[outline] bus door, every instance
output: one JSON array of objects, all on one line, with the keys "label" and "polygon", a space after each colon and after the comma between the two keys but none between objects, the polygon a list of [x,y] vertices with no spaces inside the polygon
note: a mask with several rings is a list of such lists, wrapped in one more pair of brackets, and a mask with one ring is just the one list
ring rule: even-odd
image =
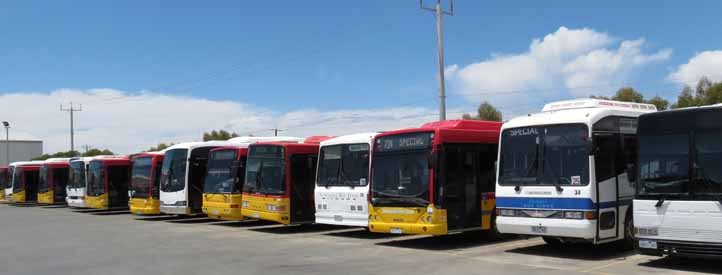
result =
[{"label": "bus door", "polygon": [[29,202],[33,201],[37,201],[37,195],[39,179],[39,170],[34,170],[30,171],[24,171],[23,179],[25,186],[25,193],[26,201]]},{"label": "bus door", "polygon": [[315,220],[314,190],[315,170],[317,160],[317,156],[306,154],[297,154],[290,156],[291,168],[290,212],[291,216],[290,218],[292,223],[301,222],[311,222]]},{"label": "bus door", "polygon": [[617,133],[594,133],[594,140],[595,147],[594,152],[594,161],[596,185],[597,232],[596,237],[597,241],[601,241],[618,237],[619,197],[619,181],[616,166],[618,148],[620,148],[620,135]]},{"label": "bus door", "polygon": [[56,203],[65,201],[66,193],[66,188],[68,183],[69,177],[69,168],[52,168],[51,171],[51,179],[53,190],[54,195],[53,202]]},{"label": "bus door", "polygon": [[123,165],[112,165],[107,167],[107,175],[108,207],[124,207],[128,205],[129,174],[128,167]]},{"label": "bus door", "polygon": [[207,169],[208,156],[211,149],[216,147],[203,147],[195,149],[191,152],[187,187],[188,207],[194,211],[201,211],[202,207],[202,199],[204,187],[205,176]]}]

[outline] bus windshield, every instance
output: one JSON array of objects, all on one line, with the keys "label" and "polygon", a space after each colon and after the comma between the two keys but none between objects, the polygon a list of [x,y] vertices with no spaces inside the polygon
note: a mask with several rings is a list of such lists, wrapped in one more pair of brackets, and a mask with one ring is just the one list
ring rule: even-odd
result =
[{"label": "bus windshield", "polygon": [[15,167],[13,166],[9,166],[11,167],[8,167],[7,181],[5,187],[6,189],[10,189],[13,188],[13,180]]},{"label": "bus windshield", "polygon": [[719,195],[722,191],[722,159],[722,144],[719,139],[722,139],[722,131],[714,132],[701,132],[695,134],[695,164],[694,168],[695,178],[695,183],[693,187],[693,193],[699,196],[710,194]]},{"label": "bus windshield", "polygon": [[104,167],[103,162],[99,161],[92,161],[89,166],[89,175],[86,193],[90,196],[98,196],[105,193],[105,182]]},{"label": "bus windshield", "polygon": [[85,162],[81,161],[70,162],[70,172],[69,179],[70,177],[69,187],[74,188],[84,188],[86,185]]},{"label": "bus windshield", "polygon": [[669,135],[647,136],[640,136],[639,159],[639,167],[640,171],[639,178],[639,194],[670,193],[680,194],[688,192],[689,176],[689,136],[686,134],[671,134]]},{"label": "bus windshield", "polygon": [[253,146],[249,148],[245,180],[243,188],[243,192],[270,195],[282,195],[286,193],[285,176],[285,160],[282,146]]},{"label": "bus windshield", "polygon": [[7,188],[8,180],[9,182],[8,174],[7,170],[0,170],[0,189],[4,189]]},{"label": "bus windshield", "polygon": [[133,163],[131,179],[131,198],[148,198],[150,194],[150,189],[151,183],[150,181],[153,156],[147,156],[145,157],[139,157],[134,159]]},{"label": "bus windshield", "polygon": [[369,145],[364,143],[360,144],[350,144],[326,146],[321,148],[320,152],[319,173],[317,185],[322,186],[366,186],[369,169]]},{"label": "bus windshield", "polygon": [[589,157],[588,146],[589,142],[588,127],[582,124],[567,124],[561,125],[535,126],[507,129],[502,132],[499,184],[507,185],[587,185],[589,181]]},{"label": "bus windshield", "polygon": [[207,174],[205,178],[204,189],[204,193],[214,194],[235,193],[240,193],[242,181],[236,179],[237,172],[238,170],[236,161],[238,150],[234,149],[227,150],[223,150],[213,151],[208,162]]},{"label": "bus windshield", "polygon": [[46,165],[42,165],[40,169],[39,176],[38,189],[38,193],[44,193],[49,191],[50,189],[50,174],[52,169]]},{"label": "bus windshield", "polygon": [[166,152],[163,162],[161,174],[161,180],[160,189],[164,192],[177,192],[185,189],[186,181],[186,172],[188,157],[188,149],[173,149]]},{"label": "bus windshield", "polygon": [[22,176],[24,172],[22,168],[17,166],[14,170],[13,177],[13,184],[12,189],[13,187],[13,193],[17,193],[23,191],[24,186],[22,180]]}]

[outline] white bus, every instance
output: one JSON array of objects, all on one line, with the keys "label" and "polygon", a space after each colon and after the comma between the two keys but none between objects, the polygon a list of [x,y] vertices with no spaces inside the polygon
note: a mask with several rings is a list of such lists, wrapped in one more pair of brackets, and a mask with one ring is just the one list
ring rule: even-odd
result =
[{"label": "white bus", "polygon": [[4,191],[5,197],[4,199],[9,202],[12,201],[13,187],[14,187],[15,177],[14,172],[16,167],[19,166],[24,165],[39,164],[39,165],[43,163],[43,161],[21,161],[17,162],[9,163],[7,172],[8,174],[8,178],[6,186]]},{"label": "white bus", "polygon": [[637,193],[633,204],[635,229],[640,253],[652,255],[685,255],[689,256],[718,257],[722,255],[722,104],[713,106],[699,107],[660,112],[641,116],[639,120],[639,155],[637,181]]},{"label": "white bus", "polygon": [[314,192],[316,208],[315,217],[315,223],[327,224],[368,227],[368,203],[370,150],[373,138],[378,133],[362,133],[333,138],[320,143],[317,177]]},{"label": "white bus", "polygon": [[497,184],[496,189],[497,225],[500,232],[505,233],[541,236],[550,245],[578,242],[598,244],[622,240],[626,248],[633,243],[632,214],[630,207],[636,190],[628,177],[628,171],[633,172],[637,148],[637,119],[640,115],[656,111],[655,105],[592,99],[579,99],[550,103],[544,106],[542,112],[512,119],[503,125],[501,134]]},{"label": "white bus", "polygon": [[66,188],[66,202],[69,207],[80,208],[86,208],[86,200],[87,192],[86,194],[88,166],[93,157],[77,157],[75,158],[71,158],[70,162],[69,179]]}]

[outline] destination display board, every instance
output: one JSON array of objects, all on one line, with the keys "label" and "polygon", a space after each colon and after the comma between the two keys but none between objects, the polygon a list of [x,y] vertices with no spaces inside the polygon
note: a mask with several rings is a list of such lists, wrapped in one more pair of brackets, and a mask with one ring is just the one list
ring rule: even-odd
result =
[{"label": "destination display board", "polygon": [[380,137],[376,139],[376,145],[375,150],[378,152],[387,152],[407,150],[412,150],[427,149],[431,148],[433,138],[433,133],[427,132],[420,133],[403,134]]}]

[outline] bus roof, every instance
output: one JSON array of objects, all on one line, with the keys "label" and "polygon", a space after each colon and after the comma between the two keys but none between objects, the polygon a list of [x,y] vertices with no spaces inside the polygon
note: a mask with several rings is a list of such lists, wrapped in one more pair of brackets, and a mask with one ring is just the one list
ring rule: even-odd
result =
[{"label": "bus roof", "polygon": [[545,105],[541,112],[518,117],[512,119],[503,124],[503,129],[537,125],[565,124],[578,123],[591,125],[603,118],[610,116],[620,116],[637,117],[643,114],[655,112],[657,108],[651,104],[645,104],[624,102],[608,100],[590,99],[576,99],[549,103]]},{"label": "bus roof", "polygon": [[44,161],[46,163],[67,163],[72,159],[70,158],[49,158]]},{"label": "bus roof", "polygon": [[368,132],[366,133],[361,133],[341,136],[325,140],[320,143],[320,147],[327,146],[343,144],[352,144],[365,143],[370,144],[375,136],[380,133],[374,132]]},{"label": "bus roof", "polygon": [[638,130],[640,134],[651,133],[688,132],[693,129],[702,130],[722,130],[722,104],[713,105],[694,107],[683,108],[652,113],[640,116],[638,124]]},{"label": "bus roof", "polygon": [[43,161],[21,161],[19,162],[14,162],[9,164],[9,166],[13,166],[15,167],[19,166],[36,165],[41,165],[45,162]]},{"label": "bus roof", "polygon": [[227,141],[230,143],[243,143],[247,144],[259,142],[276,141],[300,142],[301,142],[305,139],[296,137],[278,136],[273,136],[269,137],[259,136],[245,136],[241,137],[232,138]]},{"label": "bus roof", "polygon": [[81,161],[83,162],[88,163],[94,158],[92,157],[72,157],[69,162],[71,163],[73,162],[77,162]]},{"label": "bus roof", "polygon": [[493,121],[471,120],[466,120],[460,119],[458,120],[450,120],[431,122],[422,125],[421,127],[396,130],[377,134],[376,138],[386,136],[424,132],[433,132],[437,138],[434,140],[443,140],[443,142],[455,142],[468,143],[475,142],[498,143],[499,133],[502,123]]}]

